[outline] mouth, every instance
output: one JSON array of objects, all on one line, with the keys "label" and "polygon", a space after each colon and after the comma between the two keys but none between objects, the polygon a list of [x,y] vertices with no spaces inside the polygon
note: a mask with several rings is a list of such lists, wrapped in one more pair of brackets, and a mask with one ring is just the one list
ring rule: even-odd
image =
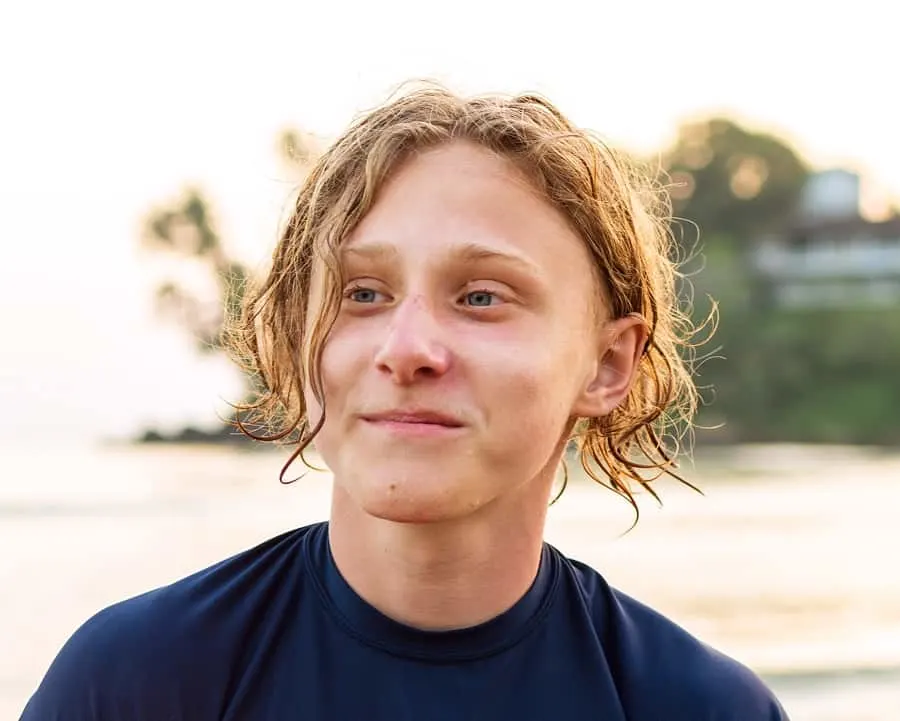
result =
[{"label": "mouth", "polygon": [[422,429],[455,429],[462,428],[464,424],[456,418],[439,412],[424,410],[413,410],[407,411],[396,410],[378,413],[361,415],[362,420],[368,423],[386,427],[395,427],[399,429],[414,429],[418,427]]}]

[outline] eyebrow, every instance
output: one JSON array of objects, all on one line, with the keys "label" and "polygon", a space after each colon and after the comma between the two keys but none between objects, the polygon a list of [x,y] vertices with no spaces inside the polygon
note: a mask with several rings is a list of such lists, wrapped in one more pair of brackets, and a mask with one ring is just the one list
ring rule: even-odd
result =
[{"label": "eyebrow", "polygon": [[[540,273],[540,267],[535,263],[517,252],[497,249],[474,241],[466,241],[452,247],[449,251],[450,258],[467,263],[472,263],[489,261],[500,262],[515,266],[521,271],[535,275]],[[376,242],[347,246],[343,252],[344,257],[374,261],[384,261],[395,260],[399,254],[395,246],[385,243]]]}]

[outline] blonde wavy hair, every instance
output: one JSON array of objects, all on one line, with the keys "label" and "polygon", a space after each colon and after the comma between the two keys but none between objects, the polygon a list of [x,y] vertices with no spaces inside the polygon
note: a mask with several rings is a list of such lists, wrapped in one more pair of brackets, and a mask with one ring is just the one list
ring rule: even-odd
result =
[{"label": "blonde wavy hair", "polygon": [[[677,296],[678,266],[670,231],[670,206],[666,195],[647,173],[589,133],[573,125],[551,102],[537,95],[461,97],[436,84],[417,85],[357,120],[311,167],[275,250],[268,276],[246,292],[242,314],[226,331],[226,343],[247,372],[257,379],[257,394],[248,402],[236,405],[239,429],[258,441],[279,441],[298,446],[282,470],[281,479],[298,456],[309,467],[303,454],[322,425],[309,426],[303,392],[306,383],[318,401],[323,404],[320,357],[341,304],[341,269],[337,254],[343,241],[371,208],[383,184],[412,153],[458,140],[473,142],[513,161],[552,204],[562,211],[591,253],[604,303],[612,319],[638,313],[647,322],[649,337],[632,390],[621,404],[606,417],[576,419],[571,440],[577,447],[583,468],[590,477],[628,500],[638,513],[633,491],[641,486],[659,501],[649,483],[665,473],[687,484],[675,471],[679,442],[690,429],[698,398],[689,363],[696,331]],[[321,263],[324,289],[322,307],[308,315],[313,268]]]}]

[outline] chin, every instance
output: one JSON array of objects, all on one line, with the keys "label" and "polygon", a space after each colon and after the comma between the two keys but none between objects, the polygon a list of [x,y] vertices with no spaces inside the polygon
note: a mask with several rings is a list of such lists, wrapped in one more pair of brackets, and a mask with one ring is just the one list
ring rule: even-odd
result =
[{"label": "chin", "polygon": [[485,499],[475,489],[467,488],[459,479],[438,477],[431,473],[426,482],[422,481],[422,475],[411,476],[406,474],[399,476],[395,472],[389,476],[372,473],[352,484],[343,486],[364,513],[373,517],[397,523],[419,524],[444,522],[456,519],[472,513],[485,503]]},{"label": "chin", "polygon": [[424,504],[395,504],[391,505],[383,504],[378,504],[362,508],[368,515],[381,520],[399,524],[420,525],[446,522],[458,517],[458,514],[449,513],[446,509]]}]

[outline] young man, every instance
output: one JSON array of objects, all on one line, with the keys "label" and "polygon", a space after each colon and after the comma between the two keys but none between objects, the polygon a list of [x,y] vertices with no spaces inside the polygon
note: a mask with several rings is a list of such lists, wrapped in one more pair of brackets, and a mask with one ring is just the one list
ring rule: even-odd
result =
[{"label": "young man", "polygon": [[464,99],[430,86],[410,93],[362,118],[321,158],[302,189],[266,280],[249,299],[242,325],[232,337],[266,385],[254,409],[275,435],[314,445],[334,475],[331,520],[283,535],[178,582],[108,608],[87,622],[63,648],[24,712],[23,721],[335,721],[515,719],[519,721],[775,721],[787,718],[774,697],[748,669],[697,641],[670,621],[609,586],[595,570],[563,556],[542,540],[555,475],[569,440],[576,437],[587,471],[627,498],[649,471],[669,472],[671,460],[657,439],[667,421],[685,420],[693,406],[693,387],[680,357],[689,325],[677,310],[665,215],[624,162],[538,97]]}]

